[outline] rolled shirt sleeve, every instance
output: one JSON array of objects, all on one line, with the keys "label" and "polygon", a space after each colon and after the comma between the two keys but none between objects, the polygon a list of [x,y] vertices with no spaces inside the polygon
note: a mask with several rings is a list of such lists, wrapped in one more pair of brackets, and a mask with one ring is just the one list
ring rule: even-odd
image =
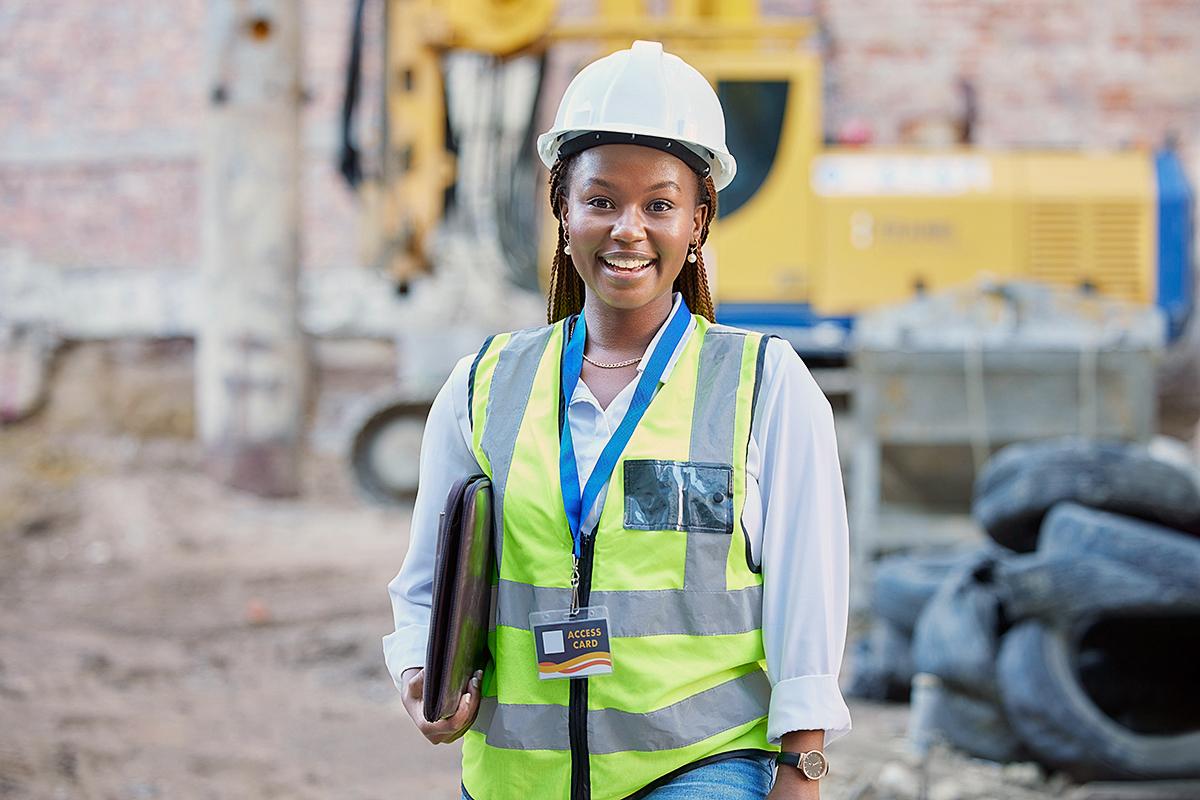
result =
[{"label": "rolled shirt sleeve", "polygon": [[[848,621],[849,543],[846,509],[831,407],[806,367],[788,343],[773,339],[768,346],[750,446],[748,474],[756,477],[760,502],[744,516],[748,531],[761,530],[759,543],[751,533],[751,551],[763,573],[763,637],[769,676],[773,687],[768,722],[768,738],[775,744],[789,731],[824,730],[826,745],[849,732],[852,720],[838,684]],[[760,510],[761,520],[753,520],[753,510]],[[747,508],[755,498],[747,496]]]},{"label": "rolled shirt sleeve", "polygon": [[402,688],[401,675],[407,668],[424,666],[430,614],[439,517],[450,489],[457,480],[481,472],[470,445],[470,428],[467,416],[467,384],[474,355],[460,360],[435,398],[427,418],[421,445],[418,491],[413,510],[410,528],[409,548],[399,573],[387,584],[396,628],[383,638],[384,657],[391,676],[398,689]]}]

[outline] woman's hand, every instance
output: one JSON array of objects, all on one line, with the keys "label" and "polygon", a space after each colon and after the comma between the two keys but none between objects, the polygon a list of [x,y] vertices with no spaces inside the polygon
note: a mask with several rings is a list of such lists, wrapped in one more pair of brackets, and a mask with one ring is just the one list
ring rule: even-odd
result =
[{"label": "woman's hand", "polygon": [[474,721],[480,702],[482,671],[477,671],[469,683],[467,693],[462,696],[457,711],[450,717],[430,724],[425,718],[423,711],[423,689],[424,675],[423,668],[414,667],[404,671],[401,676],[404,686],[402,697],[405,708],[422,734],[433,744],[441,744],[453,742],[462,736]]},{"label": "woman's hand", "polygon": [[[766,800],[819,800],[819,781],[807,780],[799,769],[789,766],[781,765],[776,767],[776,781]],[[800,753],[821,748],[824,742],[824,730],[804,730],[788,732],[781,738],[782,751]]]},{"label": "woman's hand", "polygon": [[805,779],[793,767],[779,766],[777,771],[775,783],[766,800],[819,800],[819,781],[813,781]]}]

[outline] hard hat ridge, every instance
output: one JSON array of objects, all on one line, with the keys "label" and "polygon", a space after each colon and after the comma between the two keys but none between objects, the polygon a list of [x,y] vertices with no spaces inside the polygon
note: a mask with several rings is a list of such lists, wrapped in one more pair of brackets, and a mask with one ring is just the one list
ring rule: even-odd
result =
[{"label": "hard hat ridge", "polygon": [[[653,106],[668,107],[672,101],[666,90],[666,80],[662,47],[660,43],[636,42],[629,52],[629,56],[619,68],[604,94],[600,106],[601,114],[610,119],[618,118],[623,110],[639,106]],[[657,47],[639,46],[653,44]]]},{"label": "hard hat ridge", "polygon": [[665,53],[660,42],[635,41],[630,49],[615,52],[586,66],[572,80],[561,100],[553,127],[537,139],[538,153],[548,168],[559,158],[602,144],[621,142],[650,146],[677,156],[701,175],[711,174],[718,191],[728,185],[736,172],[736,162],[726,148],[724,116],[717,95],[703,75],[674,54]]}]

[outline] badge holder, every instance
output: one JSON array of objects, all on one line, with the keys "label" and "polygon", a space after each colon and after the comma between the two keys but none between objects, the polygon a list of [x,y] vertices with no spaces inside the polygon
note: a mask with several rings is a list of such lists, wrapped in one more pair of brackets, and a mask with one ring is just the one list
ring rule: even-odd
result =
[{"label": "badge holder", "polygon": [[613,662],[610,646],[608,611],[605,606],[587,606],[574,610],[564,609],[531,613],[529,617],[536,647],[539,678],[543,680],[586,677],[613,673]]}]

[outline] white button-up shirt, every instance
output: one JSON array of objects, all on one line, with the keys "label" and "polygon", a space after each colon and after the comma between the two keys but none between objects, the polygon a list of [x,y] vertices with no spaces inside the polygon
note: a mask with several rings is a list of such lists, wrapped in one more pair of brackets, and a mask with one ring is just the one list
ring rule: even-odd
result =
[{"label": "white button-up shirt", "polygon": [[[805,366],[788,343],[773,339],[767,346],[748,450],[746,494],[742,517],[753,561],[763,569],[763,636],[768,675],[773,686],[767,734],[775,744],[787,732],[801,730],[825,730],[825,745],[851,730],[850,714],[839,689],[838,676],[846,638],[849,563],[846,509],[830,405]],[[462,357],[434,401],[427,420],[420,456],[420,483],[412,517],[409,550],[398,575],[388,584],[396,629],[382,639],[386,663],[399,689],[402,671],[424,664],[430,613],[438,521],[447,494],[455,481],[481,471],[474,455],[467,408],[469,371],[474,355]],[[581,485],[585,484],[604,446],[627,412],[637,382],[635,378],[603,409],[583,380],[579,381],[567,407]],[[695,327],[693,320],[668,364],[661,380],[666,380]],[[594,526],[604,502],[602,493],[582,529]],[[639,376],[664,331],[665,322],[638,366]]]}]

